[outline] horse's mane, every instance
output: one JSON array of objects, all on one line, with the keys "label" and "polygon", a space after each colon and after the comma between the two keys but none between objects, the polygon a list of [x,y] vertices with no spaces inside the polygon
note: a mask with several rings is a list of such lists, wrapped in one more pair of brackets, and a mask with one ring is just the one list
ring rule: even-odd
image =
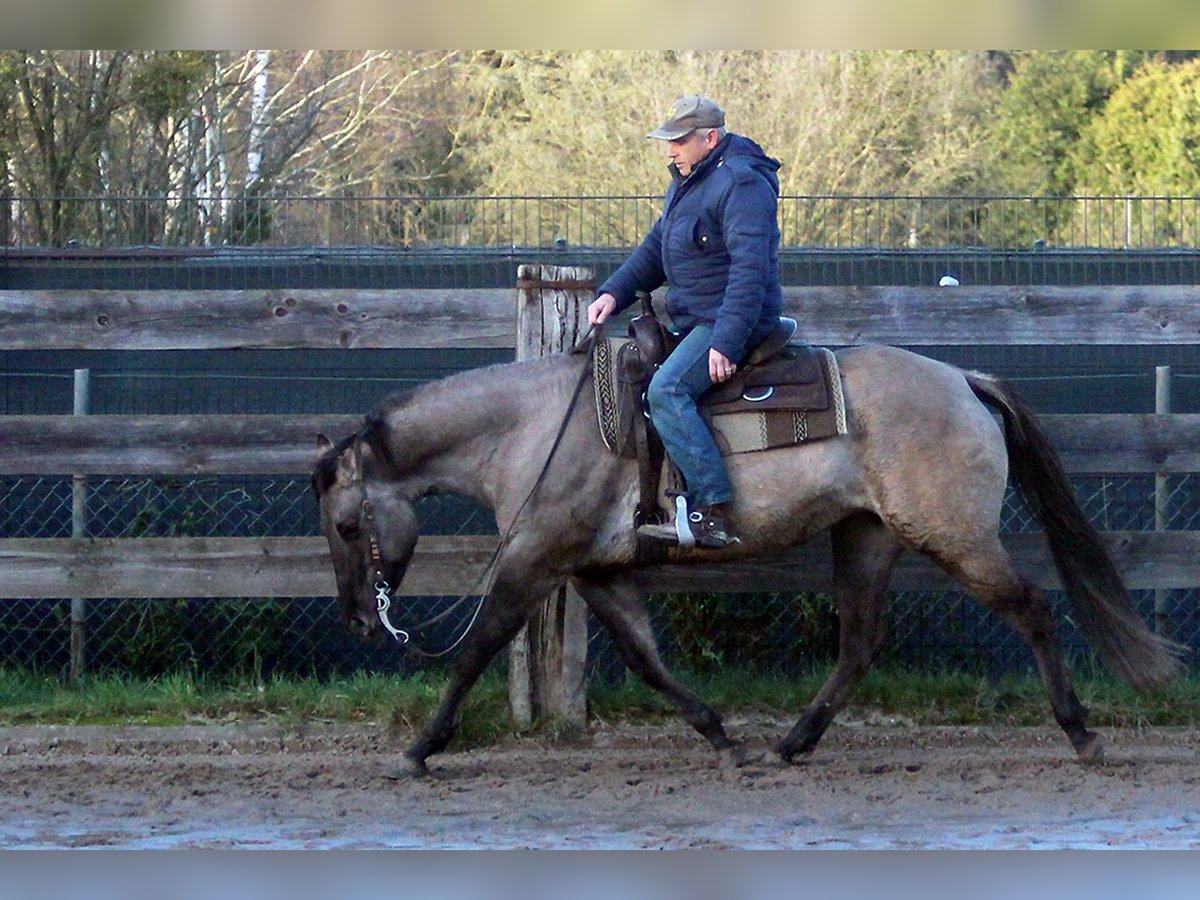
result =
[{"label": "horse's mane", "polygon": [[355,433],[344,438],[336,445],[322,454],[318,459],[310,477],[310,484],[315,494],[318,498],[335,482],[338,460],[342,453],[352,445],[359,435]]},{"label": "horse's mane", "polygon": [[[365,443],[384,464],[396,468],[388,446],[388,420],[390,416],[407,407],[455,395],[465,385],[480,386],[493,391],[499,384],[511,388],[521,383],[523,371],[561,364],[562,356],[557,355],[530,359],[520,363],[504,362],[460,372],[405,390],[396,392],[383,399],[364,417],[362,426],[319,457],[311,474],[310,483],[318,498],[335,482],[339,456],[357,441]],[[585,355],[584,365],[591,361]]]}]

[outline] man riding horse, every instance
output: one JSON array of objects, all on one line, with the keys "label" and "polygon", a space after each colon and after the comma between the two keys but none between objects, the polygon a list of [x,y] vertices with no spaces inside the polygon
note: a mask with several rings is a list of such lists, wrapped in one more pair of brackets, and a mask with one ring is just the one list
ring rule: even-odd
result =
[{"label": "man riding horse", "polygon": [[665,196],[663,213],[636,251],[601,287],[588,312],[590,324],[597,325],[631,305],[637,293],[668,284],[667,310],[682,339],[653,376],[647,395],[651,419],[687,486],[686,513],[667,523],[640,525],[638,534],[667,543],[719,549],[740,541],[727,523],[727,505],[733,498],[733,488],[718,446],[697,409],[697,399],[710,388],[731,378],[747,355],[778,326],[782,300],[778,259],[780,235],[777,223],[778,163],[749,138],[725,132],[725,114],[715,102],[701,95],[676,99],[666,122],[647,137],[666,141],[672,179]]}]

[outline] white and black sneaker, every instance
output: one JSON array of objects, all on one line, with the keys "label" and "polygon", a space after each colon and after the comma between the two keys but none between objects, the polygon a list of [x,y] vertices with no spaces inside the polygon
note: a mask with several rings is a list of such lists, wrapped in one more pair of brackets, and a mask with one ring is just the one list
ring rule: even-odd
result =
[{"label": "white and black sneaker", "polygon": [[676,517],[664,524],[648,524],[640,526],[636,530],[638,535],[652,540],[685,548],[699,547],[705,549],[720,549],[740,543],[740,539],[730,530],[725,521],[723,505],[715,504],[688,511],[685,498],[681,496],[676,498]]}]

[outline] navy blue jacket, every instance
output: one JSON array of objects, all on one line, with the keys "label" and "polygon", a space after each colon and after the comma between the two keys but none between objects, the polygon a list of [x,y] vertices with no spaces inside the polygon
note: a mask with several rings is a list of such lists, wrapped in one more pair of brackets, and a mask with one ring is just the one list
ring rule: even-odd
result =
[{"label": "navy blue jacket", "polygon": [[634,303],[636,290],[651,291],[667,283],[667,310],[674,326],[684,334],[700,323],[713,327],[712,347],[738,363],[772,331],[781,312],[782,300],[778,262],[779,231],[777,216],[779,162],[767,156],[755,141],[729,133],[685,180],[671,163],[672,180],[665,197],[663,213],[638,248],[601,287],[598,293],[610,293],[616,298],[618,312]]}]

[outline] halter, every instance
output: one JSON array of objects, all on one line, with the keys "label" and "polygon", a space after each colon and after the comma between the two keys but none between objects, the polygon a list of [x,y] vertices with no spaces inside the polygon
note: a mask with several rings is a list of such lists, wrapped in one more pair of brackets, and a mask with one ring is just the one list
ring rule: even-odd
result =
[{"label": "halter", "polygon": [[[445,649],[435,652],[430,652],[410,643],[410,632],[393,626],[388,614],[392,601],[392,589],[382,573],[383,565],[373,507],[367,495],[366,480],[362,484],[364,496],[361,506],[363,520],[366,524],[372,565],[373,585],[376,595],[377,612],[381,623],[396,641],[424,657],[435,658],[448,654],[464,640],[476,621],[486,596],[482,594],[470,620],[460,636]],[[412,631],[419,631],[439,621],[449,615],[470,597],[470,593],[462,596],[448,609],[414,627]],[[478,586],[491,567],[491,561],[474,587]]]},{"label": "halter", "polygon": [[406,645],[410,639],[409,633],[392,625],[388,616],[391,600],[390,596],[391,588],[382,573],[382,559],[372,505],[366,494],[365,480],[363,486],[364,496],[361,506],[363,520],[367,523],[368,537],[371,556],[378,614],[382,624],[396,640]]}]

